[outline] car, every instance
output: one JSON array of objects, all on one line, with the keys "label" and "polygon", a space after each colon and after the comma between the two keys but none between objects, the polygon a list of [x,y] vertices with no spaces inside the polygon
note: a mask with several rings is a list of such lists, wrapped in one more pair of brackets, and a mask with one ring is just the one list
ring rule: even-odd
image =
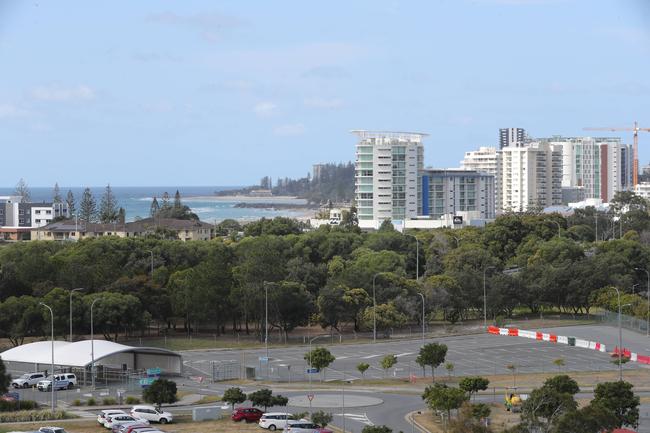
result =
[{"label": "car", "polygon": [[34,373],[28,373],[24,374],[10,383],[13,388],[28,388],[33,386],[37,384],[41,380],[45,379],[46,376],[45,373],[38,372]]},{"label": "car", "polygon": [[65,429],[61,427],[42,427],[37,431],[40,433],[66,433]]},{"label": "car", "polygon": [[319,425],[303,419],[299,420],[288,420],[286,425],[284,428],[283,433],[317,433],[322,428]]},{"label": "car", "polygon": [[[72,388],[72,384],[68,380],[64,379],[58,379],[65,376],[61,376],[55,375],[54,386],[55,390],[59,390],[70,389]],[[39,381],[36,387],[40,391],[50,391],[52,388],[52,378],[51,376],[46,379]]]},{"label": "car", "polygon": [[104,424],[105,427],[112,430],[114,426],[121,425],[128,425],[141,424],[145,425],[149,422],[146,420],[138,419],[126,414],[116,414],[112,415],[108,415]]},{"label": "car", "polygon": [[156,428],[148,425],[138,424],[133,425],[121,426],[119,432],[120,433],[160,433],[160,431]]},{"label": "car", "polygon": [[234,421],[241,421],[245,420],[247,422],[258,422],[261,417],[262,417],[263,413],[262,411],[256,408],[245,407],[236,408],[232,413],[231,418]]},{"label": "car", "polygon": [[288,419],[289,420],[294,420],[293,415],[289,413],[273,412],[268,413],[264,413],[260,419],[258,423],[260,427],[273,431],[277,429],[284,429]]},{"label": "car", "polygon": [[319,433],[334,433],[333,430],[329,429],[325,427],[321,427],[316,431]]},{"label": "car", "polygon": [[126,415],[126,414],[123,410],[113,409],[109,409],[107,410],[103,410],[98,414],[97,421],[100,425],[105,426],[106,420],[107,422],[107,417],[111,415],[121,414]]},{"label": "car", "polygon": [[169,412],[162,411],[157,409],[153,406],[149,405],[137,405],[132,408],[130,413],[133,417],[141,419],[145,419],[151,422],[158,422],[162,424],[165,424],[173,421],[173,415]]}]

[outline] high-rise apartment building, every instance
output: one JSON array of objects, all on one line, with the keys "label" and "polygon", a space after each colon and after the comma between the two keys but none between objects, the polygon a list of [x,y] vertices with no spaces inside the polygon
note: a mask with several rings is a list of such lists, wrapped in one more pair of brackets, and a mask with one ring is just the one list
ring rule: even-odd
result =
[{"label": "high-rise apartment building", "polygon": [[355,193],[358,220],[401,220],[415,218],[418,214],[421,201],[419,186],[419,173],[423,166],[423,139],[428,135],[420,133],[375,131],[356,130],[351,132],[357,135],[355,170]]},{"label": "high-rise apartment building", "polygon": [[60,217],[66,218],[70,216],[67,204],[65,202],[61,203],[37,203],[23,202],[21,196],[0,196],[0,240],[28,240],[32,229],[45,226]]},{"label": "high-rise apartment building", "polygon": [[487,173],[460,169],[434,169],[428,168],[421,171],[422,197],[421,216],[438,219],[447,215],[458,216],[464,216],[468,219],[486,220],[495,218],[495,176]]},{"label": "high-rise apartment building", "polygon": [[562,192],[561,188],[562,176],[562,149],[545,142],[531,142],[522,147],[508,146],[499,150],[497,161],[497,209],[503,212],[522,212],[534,209],[542,209],[549,206],[562,204]]},{"label": "high-rise apartment building", "polygon": [[499,131],[499,140],[500,148],[502,149],[505,147],[523,147],[527,139],[525,129],[521,128],[500,128]]},{"label": "high-rise apartment building", "polygon": [[583,187],[585,199],[596,198],[608,202],[612,199],[616,192],[632,189],[633,154],[631,145],[622,144],[620,138],[600,137],[567,137],[555,136],[543,140],[554,146],[562,148],[563,171],[562,186],[566,188],[575,187]]},{"label": "high-rise apartment building", "polygon": [[480,147],[479,150],[466,152],[464,158],[460,163],[461,168],[467,170],[471,170],[496,176],[497,170],[497,151],[495,147]]}]

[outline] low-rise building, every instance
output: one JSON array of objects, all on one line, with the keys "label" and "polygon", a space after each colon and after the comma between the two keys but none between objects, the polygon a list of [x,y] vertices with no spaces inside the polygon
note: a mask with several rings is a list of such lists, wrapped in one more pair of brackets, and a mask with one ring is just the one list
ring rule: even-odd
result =
[{"label": "low-rise building", "polygon": [[45,226],[55,220],[61,218],[69,218],[69,213],[67,203],[40,203],[24,202],[20,196],[0,196],[0,240],[14,241],[23,240],[29,240],[31,235],[32,230]]}]

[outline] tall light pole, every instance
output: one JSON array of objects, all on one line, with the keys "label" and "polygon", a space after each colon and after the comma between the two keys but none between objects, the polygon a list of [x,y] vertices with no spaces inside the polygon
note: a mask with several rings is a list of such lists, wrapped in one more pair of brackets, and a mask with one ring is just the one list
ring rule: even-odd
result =
[{"label": "tall light pole", "polygon": [[487,329],[487,305],[486,300],[487,296],[486,295],[486,272],[490,269],[495,269],[495,267],[493,266],[489,266],[483,269],[483,300],[484,306],[483,310],[484,316],[484,328]]},{"label": "tall light pole", "polygon": [[71,290],[70,289],[69,300],[69,341],[71,342],[73,341],[72,320],[72,297],[73,293],[77,291],[82,291],[86,289],[84,288],[76,288]]},{"label": "tall light pole", "polygon": [[418,294],[422,299],[422,341],[424,345],[425,337],[425,299],[424,295],[420,292],[418,292]]},{"label": "tall light pole", "polygon": [[153,281],[154,267],[154,255],[152,250],[147,251],[150,253],[151,259],[151,278]]},{"label": "tall light pole", "polygon": [[[308,397],[309,403],[309,407],[310,419],[312,415],[312,400],[313,396],[312,389],[312,381],[311,374],[313,373],[308,372],[309,386],[309,392],[310,396]],[[318,335],[320,336],[316,336],[309,340],[309,369],[313,368],[312,367],[311,356],[312,358],[312,342],[319,338],[325,336],[323,335]]]},{"label": "tall light pole", "polygon": [[618,354],[619,380],[621,383],[623,379],[622,366],[622,354],[623,350],[622,339],[621,314],[621,309],[620,292],[618,288],[614,287],[612,288],[617,291],[618,309],[618,330],[619,334],[618,343],[619,347]]},{"label": "tall light pole", "polygon": [[373,343],[376,343],[376,288],[375,290],[376,277],[382,274],[383,273],[376,273],[373,277],[372,285],[373,291]]},{"label": "tall light pole", "polygon": [[416,242],[416,281],[419,281],[419,241],[415,235],[409,234],[405,234],[405,236],[408,236],[414,238]]},{"label": "tall light pole", "polygon": [[635,290],[638,285],[639,287],[639,284],[634,284],[632,287],[632,294],[635,295]]},{"label": "tall light pole", "polygon": [[646,269],[639,268],[635,268],[635,270],[639,271],[643,271],[646,273],[647,277],[647,310],[646,337],[650,336],[650,272]]},{"label": "tall light pole", "polygon": [[550,220],[550,221],[558,226],[558,237],[561,238],[561,226],[559,222],[552,220]]},{"label": "tall light pole", "polygon": [[101,300],[101,298],[95,298],[91,304],[90,313],[91,311],[91,378],[92,388],[95,389],[95,375],[94,354],[94,327],[93,314],[93,310],[95,303]]},{"label": "tall light pole", "polygon": [[51,317],[51,377],[51,409],[54,414],[55,408],[55,394],[54,394],[56,386],[55,387],[54,356],[54,317],[52,308],[43,302],[38,303],[43,306],[49,310]]}]

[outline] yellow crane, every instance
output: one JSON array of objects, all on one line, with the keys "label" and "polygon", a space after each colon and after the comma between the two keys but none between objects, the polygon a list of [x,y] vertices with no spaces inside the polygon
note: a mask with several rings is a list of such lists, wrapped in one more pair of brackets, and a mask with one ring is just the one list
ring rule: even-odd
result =
[{"label": "yellow crane", "polygon": [[640,128],[637,121],[635,121],[633,127],[591,127],[583,128],[584,130],[597,131],[609,131],[613,132],[622,131],[633,131],[633,186],[637,186],[638,182],[638,131],[646,132],[650,132],[650,128]]}]

